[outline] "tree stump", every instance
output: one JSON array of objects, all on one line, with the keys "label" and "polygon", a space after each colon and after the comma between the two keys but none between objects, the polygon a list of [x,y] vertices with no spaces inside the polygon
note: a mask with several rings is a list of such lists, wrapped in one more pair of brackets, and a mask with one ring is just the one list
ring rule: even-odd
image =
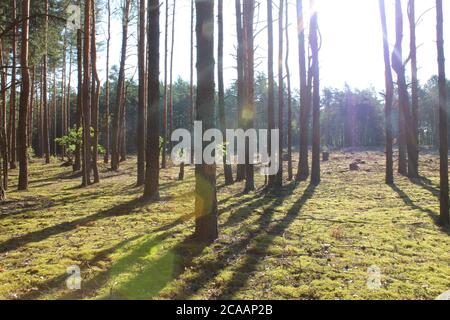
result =
[{"label": "tree stump", "polygon": [[359,167],[358,163],[354,162],[355,163],[351,163],[350,166],[350,171],[359,171],[360,168]]},{"label": "tree stump", "polygon": [[323,152],[322,154],[322,158],[323,162],[325,162],[329,161],[330,154],[328,153],[330,152]]},{"label": "tree stump", "polygon": [[184,171],[185,165],[183,161],[181,164],[180,162],[180,168],[178,180],[180,181],[184,180],[184,175],[185,169]]}]

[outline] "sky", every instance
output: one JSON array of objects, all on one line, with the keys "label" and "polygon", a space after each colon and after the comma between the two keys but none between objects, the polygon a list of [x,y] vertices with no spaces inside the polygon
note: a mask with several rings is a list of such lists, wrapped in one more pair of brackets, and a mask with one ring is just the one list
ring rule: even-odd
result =
[{"label": "sky", "polygon": [[[322,38],[322,46],[319,54],[321,87],[343,88],[346,84],[351,87],[361,89],[373,86],[376,90],[384,90],[384,67],[382,35],[378,0],[316,0],[319,20],[319,26]],[[416,29],[419,80],[423,83],[437,72],[436,43],[436,16],[434,0],[416,0],[416,18],[421,17]],[[180,77],[188,81],[190,74],[190,0],[177,0],[175,20],[174,79]],[[225,83],[229,84],[236,79],[235,59],[236,47],[235,0],[224,0],[224,71]],[[255,9],[255,46],[256,70],[267,73],[267,22],[266,2],[260,0],[261,4]],[[288,0],[290,51],[289,62],[293,87],[298,89],[298,45],[296,21],[296,0]],[[120,14],[113,16],[111,48],[111,64],[119,64],[121,40],[121,27]],[[130,26],[131,37],[129,41],[127,65],[128,75],[137,77],[136,40],[136,24]],[[394,0],[386,0],[389,40],[392,52],[395,40]],[[278,0],[274,0],[274,29],[275,79],[277,79],[278,37]],[[404,60],[409,52],[409,24],[406,16],[407,0],[402,0],[405,17],[404,22]],[[161,79],[163,79],[164,23],[164,3],[161,7]],[[98,51],[98,66],[104,80],[105,50]],[[446,57],[446,71],[450,74],[450,40],[445,43]],[[450,1],[444,1],[444,19],[450,19]],[[97,36],[100,41],[105,35],[106,25],[101,23]],[[450,32],[449,21],[444,20],[444,31]],[[172,22],[172,6],[173,0],[169,0],[170,10],[169,22]],[[112,0],[113,8],[118,6],[121,0]],[[309,12],[309,0],[303,0],[304,6]],[[446,34],[443,39],[450,39],[450,35]],[[169,46],[171,30],[169,24]],[[104,23],[107,17],[102,17]]]}]

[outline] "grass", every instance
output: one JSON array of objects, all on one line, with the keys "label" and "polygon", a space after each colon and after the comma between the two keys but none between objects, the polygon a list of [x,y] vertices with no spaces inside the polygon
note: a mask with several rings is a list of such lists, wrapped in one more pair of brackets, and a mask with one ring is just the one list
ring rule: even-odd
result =
[{"label": "grass", "polygon": [[[384,185],[384,156],[382,152],[333,153],[330,161],[322,165],[322,182],[318,187],[288,182],[280,194],[270,195],[260,192],[265,178],[256,174],[259,191],[246,195],[242,194],[243,184],[239,183],[229,187],[223,186],[223,175],[218,178],[219,218],[220,238],[210,246],[195,244],[191,239],[193,228],[194,185],[193,168],[188,166],[185,181],[178,182],[178,168],[170,168],[161,172],[161,201],[154,203],[141,202],[142,188],[135,188],[135,160],[131,159],[115,174],[101,164],[101,184],[79,189],[80,179],[54,160],[50,165],[44,165],[40,159],[33,159],[30,168],[30,187],[28,192],[14,192],[18,171],[12,171],[12,185],[8,193],[8,200],[0,208],[0,299],[282,299],[433,299],[450,288],[450,231],[437,226],[438,205],[438,159],[433,153],[421,156],[421,172],[426,177],[414,182],[398,175],[394,186]],[[66,268],[72,265],[81,266],[82,290],[66,290]],[[371,267],[380,269],[382,286],[371,290],[367,284]],[[347,166],[358,158],[363,163],[359,172],[350,172]]]}]

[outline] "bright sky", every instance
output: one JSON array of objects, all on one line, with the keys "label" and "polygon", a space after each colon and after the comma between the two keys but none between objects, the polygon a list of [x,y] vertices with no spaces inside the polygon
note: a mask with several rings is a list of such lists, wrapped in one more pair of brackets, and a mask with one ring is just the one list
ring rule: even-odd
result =
[{"label": "bright sky", "polygon": [[[382,39],[378,0],[316,0],[319,14],[319,24],[322,37],[322,48],[320,52],[321,85],[342,88],[347,82],[351,87],[362,88],[373,86],[380,91],[384,88],[384,63],[382,51]],[[424,13],[417,28],[419,79],[424,82],[437,73],[435,0],[416,0],[416,19]],[[177,0],[174,59],[174,79],[180,76],[188,81],[190,74],[189,62],[190,34],[190,0]],[[224,74],[226,84],[236,79],[235,58],[236,34],[234,0],[224,0],[225,41]],[[266,2],[262,1],[256,12],[255,22],[259,22],[255,27],[255,32],[259,34],[255,40],[257,70],[267,73],[267,51]],[[296,0],[289,0],[290,67],[293,86],[298,88],[298,46],[296,24]],[[111,64],[119,64],[121,38],[121,27],[118,15],[113,20],[111,51]],[[127,65],[130,75],[134,74],[137,63],[135,43],[136,26],[132,25],[129,29],[133,34],[130,40]],[[389,33],[389,40],[392,48],[395,42],[394,7],[395,0],[386,0],[386,5]],[[405,15],[404,26],[404,59],[409,54],[409,24],[406,16],[407,0],[402,0]],[[164,52],[164,5],[161,6],[161,56]],[[278,53],[278,22],[274,21],[275,65]],[[447,71],[450,75],[450,41],[446,41]],[[99,53],[98,67],[104,72],[105,51]],[[450,19],[450,3],[444,1],[444,18]],[[449,33],[444,35],[444,39],[450,39],[450,30],[447,19],[443,29]],[[278,15],[278,0],[274,0],[274,20]],[[99,28],[98,40],[102,39],[103,29]],[[304,7],[309,8],[309,0],[303,0]],[[113,0],[113,6],[117,6],[118,0]],[[169,46],[171,32],[169,24]],[[274,65],[275,74],[279,69]],[[160,60],[163,68],[163,55]],[[170,7],[174,0],[169,0]]]}]

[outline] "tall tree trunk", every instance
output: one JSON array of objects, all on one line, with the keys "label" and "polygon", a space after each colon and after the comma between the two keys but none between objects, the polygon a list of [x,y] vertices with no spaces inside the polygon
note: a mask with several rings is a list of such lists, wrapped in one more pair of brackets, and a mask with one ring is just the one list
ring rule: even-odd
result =
[{"label": "tall tree trunk", "polygon": [[83,137],[82,160],[82,186],[85,187],[90,184],[91,162],[92,157],[91,156],[91,107],[90,94],[91,66],[90,60],[91,58],[91,10],[92,0],[85,0],[85,9],[84,14],[85,18],[84,23],[84,36],[83,59],[83,88],[82,92],[83,102],[83,110],[82,114],[83,124]]},{"label": "tall tree trunk", "polygon": [[[10,103],[9,124],[8,128],[9,152],[10,168],[15,170],[16,166],[16,103],[16,79],[17,57],[17,28],[16,24],[13,28],[12,49],[12,69],[11,82]],[[16,22],[17,16],[17,7],[16,0],[12,0],[12,12],[14,23]]]},{"label": "tall tree trunk", "polygon": [[[195,109],[194,98],[194,15],[195,9],[194,4],[194,0],[191,0],[191,28],[190,33],[191,31],[190,48],[190,93],[189,91],[190,97],[190,129],[191,133],[193,133],[194,125]],[[194,152],[191,152],[191,163],[194,163]]]},{"label": "tall tree trunk", "polygon": [[[273,28],[273,5],[272,1],[267,1],[267,14],[268,36],[268,90],[267,88],[268,96],[268,113],[267,117],[268,127],[268,150],[270,155],[275,152],[274,147],[271,143],[271,134],[275,127],[275,111],[274,107],[275,103],[274,88],[274,72],[273,68],[274,60]],[[275,183],[276,175],[269,175],[267,188],[273,188]]]},{"label": "tall tree trunk", "polygon": [[145,132],[146,110],[145,86],[146,78],[146,48],[145,33],[146,29],[145,16],[145,0],[139,0],[138,41],[138,58],[139,80],[139,101],[138,116],[137,139],[137,186],[143,185],[145,181],[145,146],[146,136]]},{"label": "tall tree trunk", "polygon": [[123,9],[122,44],[120,65],[118,82],[117,85],[117,95],[115,108],[113,116],[113,134],[112,139],[111,170],[117,171],[119,167],[120,148],[119,147],[121,137],[120,133],[124,126],[123,115],[125,106],[125,96],[124,92],[125,88],[125,67],[127,48],[128,29],[130,8],[131,4],[131,0],[126,0],[125,5]]},{"label": "tall tree trunk", "polygon": [[27,123],[27,137],[28,139],[27,143],[30,148],[32,145],[33,139],[33,117],[35,97],[36,92],[35,83],[35,65],[32,66],[31,83],[30,96],[29,109]]},{"label": "tall tree trunk", "polygon": [[418,133],[419,125],[419,105],[418,82],[417,52],[416,39],[416,25],[415,4],[415,0],[409,0],[408,4],[409,8],[408,12],[410,27],[410,47],[411,69],[411,92],[412,114],[412,122],[411,127],[413,138],[413,151],[415,155],[408,163],[409,166],[408,171],[409,175],[413,178],[415,178],[419,176],[418,170],[419,166],[419,131]]},{"label": "tall tree trunk", "polygon": [[[196,103],[197,115],[197,120],[202,122],[204,131],[214,127],[214,98],[215,94],[214,75],[214,0],[208,1],[196,0],[196,15],[197,19],[196,24],[197,48],[197,99]],[[195,201],[195,235],[198,240],[204,242],[214,241],[218,236],[218,216],[216,186],[216,165],[196,164],[195,174],[196,178]],[[202,150],[207,146],[204,142]],[[203,32],[208,29],[212,32]]]},{"label": "tall tree trunk", "polygon": [[[235,0],[236,18],[237,44],[237,86],[238,84],[237,100],[238,120],[237,118],[238,128],[243,128],[244,125],[243,120],[243,110],[244,88],[244,52],[243,43],[244,39],[243,32],[242,17],[241,0]],[[245,178],[245,165],[241,164],[237,164],[237,172],[236,181],[243,181]]]},{"label": "tall tree trunk", "polygon": [[[61,137],[67,135],[66,120],[66,112],[67,114],[66,105],[66,70],[66,66],[67,60],[66,62],[67,40],[67,35],[65,30],[64,34],[63,53],[62,51],[63,61],[62,69],[61,86]],[[66,150],[64,146],[60,146],[61,154],[61,158],[63,162],[66,154]]]},{"label": "tall tree trunk", "polygon": [[[310,43],[312,55],[313,90],[312,104],[313,110],[313,139],[312,158],[311,179],[311,183],[316,185],[320,183],[321,178],[320,169],[320,92],[319,63],[318,24],[318,14],[316,10],[311,16],[310,31]],[[315,0],[311,0],[311,8],[315,7]]]},{"label": "tall tree trunk", "polygon": [[39,102],[38,119],[38,131],[37,152],[37,156],[41,159],[44,155],[44,148],[43,143],[44,145],[43,132],[43,117],[44,119],[43,110],[43,90],[44,92],[43,85],[43,65],[41,62],[40,69],[39,91]]},{"label": "tall tree trunk", "polygon": [[[1,77],[1,98],[0,121],[0,143],[1,159],[3,163],[2,170],[0,173],[3,177],[2,182],[2,186],[4,190],[8,190],[8,143],[6,127],[7,125],[6,115],[7,111],[6,92],[7,73],[6,69],[0,69]],[[3,39],[0,39],[0,65],[4,65],[3,52]]]},{"label": "tall tree trunk", "polygon": [[[76,128],[78,132],[82,127],[83,98],[82,93],[83,86],[82,65],[82,58],[83,54],[82,43],[82,32],[80,28],[77,32],[77,92],[77,98],[76,121]],[[73,167],[73,172],[81,170],[81,145],[76,144],[75,159]],[[80,6],[81,1],[77,2]]]},{"label": "tall tree trunk", "polygon": [[48,84],[47,78],[48,52],[48,15],[49,5],[48,0],[45,0],[45,46],[43,66],[43,100],[43,151],[45,155],[45,163],[48,164],[50,163],[50,152],[49,129],[49,110],[47,94]]},{"label": "tall tree trunk", "polygon": [[91,126],[93,130],[92,145],[92,166],[94,183],[99,183],[100,181],[98,167],[98,145],[99,133],[98,122],[99,108],[100,86],[100,80],[98,75],[96,62],[97,58],[96,43],[96,19],[95,0],[92,0],[91,15],[92,20],[91,47],[92,82],[91,100],[92,112],[92,121]]},{"label": "tall tree trunk", "polygon": [[[244,129],[246,130],[254,128],[255,109],[254,92],[254,36],[253,27],[255,3],[254,0],[243,0],[243,27],[244,39],[243,44],[245,57],[244,62],[244,83],[243,112],[246,115],[243,120]],[[250,154],[250,143],[249,138],[246,138],[245,163],[245,176],[246,180],[244,192],[250,192],[255,189],[254,176],[254,166],[253,164],[254,154]]]},{"label": "tall tree trunk", "polygon": [[400,117],[403,121],[403,126],[405,137],[408,160],[408,168],[401,168],[401,174],[404,174],[407,169],[412,167],[415,171],[406,172],[410,178],[414,178],[418,176],[418,172],[415,169],[414,163],[417,163],[417,144],[412,126],[412,121],[409,98],[405,76],[405,67],[402,58],[403,25],[403,15],[402,11],[401,0],[396,0],[396,42],[392,59],[393,68],[397,75],[400,111],[402,116]]},{"label": "tall tree trunk", "polygon": [[393,86],[393,78],[392,74],[390,57],[389,52],[389,46],[387,26],[386,17],[385,4],[385,0],[379,0],[383,38],[384,59],[385,65],[385,81],[386,85],[385,102],[385,109],[386,143],[386,169],[385,178],[386,184],[394,184],[393,169],[393,152],[392,129],[392,109],[394,89]]},{"label": "tall tree trunk", "polygon": [[21,72],[22,82],[20,100],[19,118],[18,127],[18,156],[20,171],[19,169],[18,190],[26,190],[28,187],[28,166],[27,143],[27,124],[30,93],[30,77],[28,65],[29,23],[29,17],[30,5],[28,0],[22,0],[22,30],[21,53],[20,57],[21,63]]},{"label": "tall tree trunk", "polygon": [[440,158],[440,223],[447,226],[450,225],[449,204],[449,194],[448,171],[448,115],[446,79],[445,66],[444,41],[443,16],[443,9],[442,0],[436,0],[437,22],[437,44],[438,60],[439,94],[439,124]]},{"label": "tall tree trunk", "polygon": [[109,93],[110,84],[109,83],[109,61],[110,51],[111,29],[111,0],[107,0],[107,31],[106,54],[106,72],[105,95],[105,118],[104,122],[105,136],[105,148],[104,163],[109,163],[110,147],[110,119],[109,110],[110,110],[109,103],[110,105],[109,98],[110,94]]},{"label": "tall tree trunk", "polygon": [[71,118],[70,120],[71,112],[71,92],[72,64],[72,45],[70,46],[69,55],[69,67],[68,78],[67,91],[66,112],[66,120],[65,118],[66,124],[66,134],[68,133],[71,128]]},{"label": "tall tree trunk", "polygon": [[298,169],[296,179],[298,181],[303,181],[307,179],[309,175],[308,150],[308,137],[309,119],[311,111],[311,105],[309,97],[310,95],[310,91],[307,84],[306,56],[305,41],[305,17],[303,9],[302,0],[297,0],[297,27],[299,51],[299,63],[300,85],[300,117],[299,122],[300,126],[299,153],[299,158]]},{"label": "tall tree trunk", "polygon": [[288,113],[288,126],[287,130],[288,150],[287,148],[288,156],[288,180],[292,181],[293,177],[292,154],[292,112],[291,89],[291,83],[289,63],[289,18],[288,20],[289,13],[288,0],[286,0],[285,7],[286,13],[285,22],[286,44],[286,54],[285,63],[287,83]]},{"label": "tall tree trunk", "polygon": [[165,33],[164,56],[164,86],[163,109],[163,130],[162,135],[163,139],[162,146],[162,159],[161,166],[164,170],[166,167],[166,150],[168,131],[167,121],[168,103],[167,99],[168,93],[168,87],[167,89],[168,83],[168,30],[169,20],[168,22],[169,16],[169,0],[166,0],[165,7]]},{"label": "tall tree trunk", "polygon": [[171,47],[170,57],[169,86],[169,104],[168,108],[169,114],[168,133],[167,138],[168,136],[168,140],[169,154],[172,149],[171,136],[173,129],[173,89],[172,91],[173,85],[173,62],[174,54],[175,32],[175,24],[176,4],[176,0],[173,0],[172,22]]},{"label": "tall tree trunk", "polygon": [[226,129],[225,102],[224,84],[223,67],[223,49],[224,45],[223,22],[223,0],[218,0],[218,87],[219,109],[220,124],[224,138],[224,151],[223,161],[225,181],[225,185],[231,185],[233,182],[233,177],[231,165],[227,163],[227,157],[226,155],[228,150],[227,146],[226,133]]},{"label": "tall tree trunk", "polygon": [[148,45],[148,96],[147,129],[148,127],[147,137],[146,160],[146,175],[144,191],[144,198],[148,200],[159,199],[159,171],[160,137],[159,133],[160,129],[159,122],[159,104],[160,100],[159,87],[160,55],[159,51],[160,41],[160,29],[159,25],[160,19],[159,0],[148,0],[148,13],[147,17],[148,23],[148,31],[147,35]]},{"label": "tall tree trunk", "polygon": [[284,109],[283,74],[283,26],[284,4],[284,0],[280,0],[279,5],[279,15],[278,19],[279,25],[278,35],[279,41],[278,71],[278,104],[279,106],[278,111],[279,113],[278,118],[279,140],[279,154],[278,152],[279,169],[277,175],[276,184],[276,188],[279,189],[283,186],[283,141],[284,143],[283,134],[283,115]]},{"label": "tall tree trunk", "polygon": [[57,101],[56,80],[56,64],[53,69],[53,92],[52,109],[51,126],[52,124],[51,137],[51,152],[53,156],[56,156],[57,152],[57,146],[56,142],[57,134],[57,124],[56,126],[57,118]]}]

